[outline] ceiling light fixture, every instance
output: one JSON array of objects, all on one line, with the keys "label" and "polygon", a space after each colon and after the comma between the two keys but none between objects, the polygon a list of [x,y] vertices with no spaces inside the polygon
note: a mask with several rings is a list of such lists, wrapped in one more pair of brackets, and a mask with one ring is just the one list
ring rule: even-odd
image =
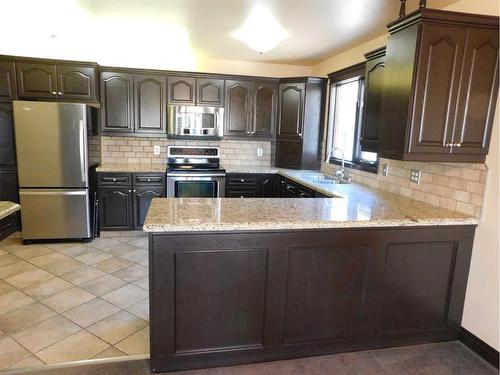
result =
[{"label": "ceiling light fixture", "polygon": [[241,27],[232,33],[233,37],[237,39],[245,42],[248,46],[262,54],[272,49],[288,36],[288,34],[284,28],[278,23],[268,9],[262,6],[257,6],[252,11]]}]

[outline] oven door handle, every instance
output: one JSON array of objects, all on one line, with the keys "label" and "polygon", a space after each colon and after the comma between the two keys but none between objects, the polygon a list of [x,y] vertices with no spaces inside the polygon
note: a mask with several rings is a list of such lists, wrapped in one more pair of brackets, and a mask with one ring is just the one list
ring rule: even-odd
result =
[{"label": "oven door handle", "polygon": [[223,174],[206,174],[186,173],[167,173],[167,178],[172,177],[224,177],[227,175]]}]

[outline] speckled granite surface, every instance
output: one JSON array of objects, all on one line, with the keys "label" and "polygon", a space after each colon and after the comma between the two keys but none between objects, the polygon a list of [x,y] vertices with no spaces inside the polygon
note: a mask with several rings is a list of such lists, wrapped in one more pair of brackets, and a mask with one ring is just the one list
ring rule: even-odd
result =
[{"label": "speckled granite surface", "polygon": [[9,201],[0,201],[0,220],[10,215],[11,214],[20,210],[20,205]]},{"label": "speckled granite surface", "polygon": [[98,172],[124,172],[128,173],[139,172],[146,172],[144,173],[153,172],[165,172],[167,167],[166,164],[143,164],[121,163],[115,164],[103,164],[97,167],[96,170]]}]

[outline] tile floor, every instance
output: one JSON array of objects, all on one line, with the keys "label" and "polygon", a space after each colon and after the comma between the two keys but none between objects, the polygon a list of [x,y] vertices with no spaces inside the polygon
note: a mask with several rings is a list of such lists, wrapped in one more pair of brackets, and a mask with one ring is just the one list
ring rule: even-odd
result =
[{"label": "tile floor", "polygon": [[106,358],[149,353],[148,261],[147,238],[140,232],[103,233],[101,237],[87,244],[76,243],[48,243],[23,246],[19,232],[0,242],[0,370],[59,363],[96,358]]}]

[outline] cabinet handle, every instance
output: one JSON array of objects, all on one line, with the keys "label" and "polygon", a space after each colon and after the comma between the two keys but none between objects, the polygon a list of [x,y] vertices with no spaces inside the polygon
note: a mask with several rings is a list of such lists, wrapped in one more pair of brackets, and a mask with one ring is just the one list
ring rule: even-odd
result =
[{"label": "cabinet handle", "polygon": [[244,179],[240,179],[240,182],[245,182],[245,180]]},{"label": "cabinet handle", "polygon": [[447,143],[446,142],[445,147],[450,148],[448,147],[453,147],[453,144],[451,143]]},{"label": "cabinet handle", "polygon": [[302,136],[302,133],[297,134],[300,136]]},{"label": "cabinet handle", "polygon": [[147,181],[150,182],[151,182],[151,179],[148,178]]},{"label": "cabinet handle", "polygon": [[52,91],[52,94],[55,95],[57,94],[56,91]]},{"label": "cabinet handle", "polygon": [[62,95],[62,92],[58,92],[58,95]]},{"label": "cabinet handle", "polygon": [[128,190],[129,193],[133,192],[131,191],[133,190]]},{"label": "cabinet handle", "polygon": [[461,147],[461,143],[456,143],[455,142],[454,147]]},{"label": "cabinet handle", "polygon": [[244,198],[244,196],[240,196],[240,198]]},{"label": "cabinet handle", "polygon": [[113,182],[116,182],[118,180],[115,178],[113,178]]},{"label": "cabinet handle", "polygon": [[133,192],[135,193],[136,191],[134,188]]}]

